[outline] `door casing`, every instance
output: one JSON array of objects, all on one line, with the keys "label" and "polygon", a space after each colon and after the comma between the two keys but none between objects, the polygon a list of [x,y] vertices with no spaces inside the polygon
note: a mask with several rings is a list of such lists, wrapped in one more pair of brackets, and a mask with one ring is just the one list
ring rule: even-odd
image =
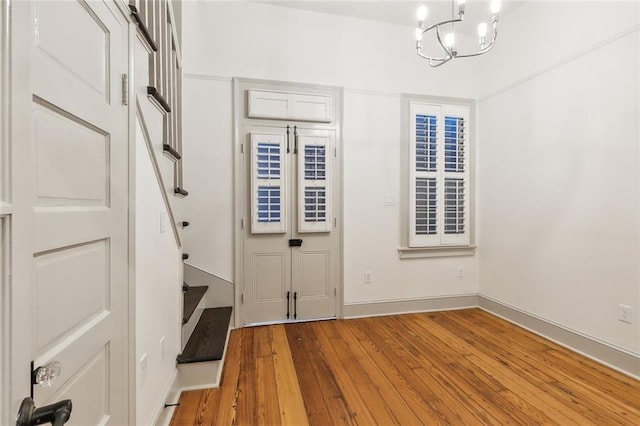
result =
[{"label": "door casing", "polygon": [[336,264],[337,271],[336,294],[336,318],[343,318],[344,295],[343,288],[344,275],[343,248],[343,186],[342,109],[343,89],[339,87],[276,81],[241,78],[233,78],[234,108],[233,114],[234,120],[234,224],[234,267],[235,301],[234,319],[236,324],[242,324],[242,311],[243,307],[242,294],[244,286],[243,258],[244,254],[244,231],[243,227],[250,226],[250,218],[245,217],[245,187],[247,183],[243,165],[244,157],[249,152],[249,148],[246,144],[244,126],[264,127],[277,126],[285,127],[295,122],[291,120],[251,119],[247,118],[247,90],[251,89],[274,90],[295,93],[308,93],[329,94],[333,96],[334,102],[333,108],[334,114],[333,120],[329,123],[314,123],[304,122],[305,129],[330,130],[335,132],[336,157],[333,159],[336,172],[333,183],[337,196],[332,200],[335,204],[336,220],[336,226],[332,232],[336,232],[337,243]]}]

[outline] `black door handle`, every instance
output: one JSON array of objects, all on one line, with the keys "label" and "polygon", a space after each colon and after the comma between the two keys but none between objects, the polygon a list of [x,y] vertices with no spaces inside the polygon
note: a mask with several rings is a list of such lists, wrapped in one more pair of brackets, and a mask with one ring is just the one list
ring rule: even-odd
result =
[{"label": "black door handle", "polygon": [[16,420],[16,426],[29,426],[45,424],[49,423],[55,426],[62,426],[70,419],[72,408],[72,401],[68,399],[60,401],[56,403],[38,408],[35,407],[35,403],[31,397],[25,397],[22,402],[19,409]]},{"label": "black door handle", "polygon": [[290,127],[291,126],[287,125],[286,136],[286,145],[287,153],[290,153],[290,146],[289,141],[290,131]]},{"label": "black door handle", "polygon": [[298,139],[297,126],[294,126],[294,154],[297,154],[298,152]]},{"label": "black door handle", "polygon": [[297,319],[297,292],[294,292],[294,311],[293,318],[296,319]]},{"label": "black door handle", "polygon": [[290,291],[287,291],[287,309],[286,318],[289,319],[290,317]]}]

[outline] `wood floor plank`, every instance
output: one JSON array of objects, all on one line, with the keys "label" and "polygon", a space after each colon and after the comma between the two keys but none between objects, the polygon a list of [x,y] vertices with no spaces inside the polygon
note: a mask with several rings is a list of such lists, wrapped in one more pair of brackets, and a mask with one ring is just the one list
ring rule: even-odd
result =
[{"label": "wood floor plank", "polygon": [[172,425],[292,425],[467,424],[640,425],[640,381],[635,380],[479,309],[335,321],[300,323],[234,330],[231,334],[220,389],[184,392],[172,420]]},{"label": "wood floor plank", "polygon": [[240,361],[242,353],[244,333],[242,329],[231,330],[220,385],[220,395],[217,410],[213,419],[210,425],[229,425],[235,423],[236,418],[237,396],[238,383],[242,366]]},{"label": "wood floor plank", "polygon": [[[417,387],[424,391],[421,385],[422,384],[410,379],[414,376],[403,362],[399,360],[395,353],[393,355],[388,352],[386,348],[390,341],[381,341],[378,335],[369,328],[366,332],[359,322],[353,322],[352,326],[350,330],[353,335],[358,341],[388,380],[389,386],[393,387],[398,394],[406,403],[409,410],[411,410],[420,422],[426,422],[430,424],[441,424],[446,423],[445,418],[439,415],[439,410],[435,409],[433,402],[428,400],[423,397],[424,393],[418,391]],[[429,393],[432,398],[436,395]]]},{"label": "wood floor plank", "polygon": [[[425,352],[431,352],[438,355],[444,362],[441,368],[447,372],[447,380],[454,384],[449,390],[455,394],[457,399],[466,399],[476,415],[487,417],[482,420],[495,424],[500,424],[518,422],[512,417],[516,412],[509,410],[508,402],[499,399],[500,395],[493,390],[482,386],[482,381],[478,379],[478,375],[483,374],[490,375],[499,381],[505,387],[510,388],[514,386],[525,389],[531,394],[536,394],[538,389],[517,373],[512,372],[497,360],[489,357],[481,357],[457,335],[446,331],[434,320],[439,314],[427,314],[428,321],[424,321],[424,316],[409,315],[405,322],[406,327],[419,335],[424,336]],[[567,416],[563,420],[572,425],[576,422]],[[553,404],[553,398],[548,398],[547,404]],[[481,369],[483,365],[492,367],[488,370]],[[562,413],[558,411],[557,415],[562,417]]]},{"label": "wood floor plank", "polygon": [[[584,357],[569,357],[573,362],[553,362],[541,363],[540,359],[545,359],[554,348],[559,346],[552,342],[546,341],[539,345],[537,355],[532,358],[527,352],[528,343],[519,348],[512,344],[508,345],[510,350],[496,344],[481,328],[475,328],[469,331],[474,341],[481,342],[484,348],[492,347],[491,355],[512,363],[522,369],[528,375],[542,379],[554,389],[555,395],[573,401],[573,409],[585,413],[587,417],[600,423],[626,424],[627,419],[640,417],[640,412],[634,404],[628,405],[629,398],[635,398],[635,404],[640,399],[640,395],[633,392],[622,399],[612,397],[610,391],[614,389],[608,381],[597,380],[593,375],[585,375],[578,367],[584,365]],[[520,340],[528,339],[531,341],[532,334],[521,329],[515,330],[521,336]],[[469,325],[460,320],[460,315],[447,316],[446,320],[460,321],[464,328]],[[600,390],[600,383],[604,383],[608,391]],[[618,386],[624,386],[622,381],[618,381]],[[605,408],[605,416],[601,412],[601,408]],[[558,352],[566,354],[566,349]],[[566,386],[569,381],[572,385]],[[536,346],[532,342],[530,346]]]},{"label": "wood floor plank", "polygon": [[255,352],[255,377],[256,386],[255,390],[256,400],[256,416],[252,424],[263,425],[271,425],[276,426],[281,424],[280,411],[275,369],[273,357],[272,340],[272,333],[273,327],[268,327],[264,326],[255,328],[254,340]]},{"label": "wood floor plank", "polygon": [[[448,385],[433,379],[429,372],[437,370],[437,368],[424,353],[419,350],[408,337],[406,333],[397,333],[392,317],[383,317],[361,321],[362,325],[367,331],[370,337],[378,340],[380,351],[384,352],[397,369],[402,369],[401,373],[416,392],[420,394],[430,409],[437,418],[436,423],[445,423],[468,424],[472,422],[477,422],[477,417],[465,406],[458,407],[459,403],[448,391]],[[411,359],[407,360],[406,356],[400,355],[401,362],[397,362],[396,354],[402,354],[407,349],[411,351]],[[385,327],[375,326],[380,321],[384,321]]]},{"label": "wood floor plank", "polygon": [[243,349],[239,358],[241,365],[236,394],[236,423],[239,425],[250,425],[255,424],[255,420],[257,416],[256,371],[256,361],[254,339],[255,328],[252,327],[241,330],[243,334]]},{"label": "wood floor plank", "polygon": [[280,411],[281,422],[283,425],[300,426],[308,425],[308,420],[300,385],[296,373],[288,343],[286,334],[283,325],[273,326],[272,333],[272,340],[273,360],[276,377],[276,383],[278,400]]},{"label": "wood floor plank", "polygon": [[330,322],[337,330],[344,343],[343,360],[350,355],[356,362],[349,371],[349,377],[361,385],[358,389],[361,395],[368,404],[371,413],[375,419],[381,423],[388,424],[387,419],[394,424],[404,425],[409,424],[418,424],[419,420],[408,405],[391,385],[377,364],[372,360],[370,355],[360,344],[351,332],[353,321]]},{"label": "wood floor plank", "polygon": [[341,341],[336,329],[325,324],[317,327],[316,335],[329,364],[330,364],[345,400],[348,401],[348,408],[355,424],[361,425],[372,424],[375,420],[368,407],[367,401],[363,400],[357,389],[359,385],[350,379],[350,375],[351,363],[344,359],[334,350],[336,345],[340,345]]},{"label": "wood floor plank", "polygon": [[285,326],[294,364],[298,377],[310,425],[323,426],[329,424],[353,424],[353,413],[349,411],[342,392],[322,350],[317,344],[317,337],[310,323],[299,323],[295,324],[289,324]]},{"label": "wood floor plank", "polygon": [[214,388],[210,389],[205,389],[202,393],[199,406],[192,426],[202,426],[204,425],[209,426],[212,422],[215,416],[215,413],[219,410],[220,394],[220,388]]},{"label": "wood floor plank", "polygon": [[[483,380],[479,377],[484,373],[470,365],[465,357],[471,354],[470,349],[463,346],[458,337],[453,335],[444,337],[442,331],[432,322],[430,317],[410,315],[404,321],[406,329],[411,331],[416,337],[417,344],[422,352],[429,355],[429,359],[435,367],[428,373],[436,380],[442,384],[456,401],[463,401],[465,405],[469,406],[476,422],[500,424],[513,422],[507,411],[499,410],[491,410],[491,407],[500,407],[500,403],[493,400],[502,387],[487,378]],[[426,325],[422,323],[427,319],[429,320]],[[397,322],[398,318],[391,318]]]},{"label": "wood floor plank", "polygon": [[197,414],[200,410],[200,404],[204,391],[187,391],[182,393],[179,399],[179,404],[173,414],[171,424],[177,426],[190,426],[194,424]]}]

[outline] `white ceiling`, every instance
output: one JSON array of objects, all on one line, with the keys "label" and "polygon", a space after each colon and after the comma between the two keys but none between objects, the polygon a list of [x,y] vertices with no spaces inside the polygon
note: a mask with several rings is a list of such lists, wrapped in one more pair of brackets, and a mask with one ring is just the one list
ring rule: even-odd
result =
[{"label": "white ceiling", "polygon": [[[422,4],[428,5],[429,13],[428,21],[432,22],[436,20],[441,21],[451,17],[452,2],[448,0],[405,1],[401,0],[393,1],[350,1],[316,0],[282,1],[274,0],[270,1],[258,0],[257,1],[285,7],[300,9],[364,19],[406,26],[415,27],[417,23],[416,10]],[[488,22],[490,16],[489,5],[489,0],[467,0],[465,21],[473,22],[473,32],[478,22]],[[501,16],[503,17],[523,2],[518,0],[503,1]]]}]

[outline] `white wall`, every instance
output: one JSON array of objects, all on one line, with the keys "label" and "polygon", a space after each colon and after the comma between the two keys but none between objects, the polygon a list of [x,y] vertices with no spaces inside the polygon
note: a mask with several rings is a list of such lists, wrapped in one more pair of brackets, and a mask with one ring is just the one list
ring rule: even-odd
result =
[{"label": "white wall", "polygon": [[[164,402],[164,394],[171,385],[176,369],[175,362],[180,343],[181,288],[182,266],[181,254],[167,217],[165,232],[161,233],[161,216],[167,212],[139,123],[136,123],[135,200],[135,245],[136,359],[136,424],[145,425],[152,424],[154,418]],[[147,359],[146,379],[140,367],[140,360],[146,353]],[[164,357],[162,357],[160,340],[164,337]]]},{"label": "white wall", "polygon": [[[493,299],[604,342],[636,353],[640,352],[639,304],[640,298],[640,246],[639,72],[638,4],[634,2],[570,3],[525,3],[516,9],[502,27],[500,44],[482,66],[481,94],[478,106],[479,166],[478,186],[480,243],[480,292]],[[632,326],[618,321],[620,303],[632,305],[635,313]]]},{"label": "white wall", "polygon": [[[183,64],[186,76],[184,87],[184,144],[185,184],[191,193],[185,204],[185,217],[193,223],[192,229],[185,231],[185,250],[190,253],[190,264],[226,279],[233,279],[232,236],[232,118],[231,77],[241,77],[344,86],[344,237],[345,302],[352,303],[472,293],[478,292],[476,258],[399,260],[397,250],[400,244],[400,210],[398,205],[390,207],[384,205],[385,197],[390,196],[398,201],[400,194],[400,92],[470,98],[475,96],[477,72],[475,59],[462,64],[453,63],[446,69],[432,70],[415,54],[413,29],[405,27],[268,5],[244,2],[184,2],[183,6],[184,30]],[[373,284],[362,285],[364,270],[373,271]],[[457,278],[458,267],[465,267],[465,278]]]},{"label": "white wall", "polygon": [[232,149],[232,88],[230,79],[219,80],[197,79],[186,77],[183,83],[183,152],[184,182],[191,195],[183,199],[184,218],[191,223],[182,233],[185,252],[190,253],[188,263],[204,270],[228,281],[233,281],[233,230],[232,226],[233,202],[232,169],[233,160]]}]

